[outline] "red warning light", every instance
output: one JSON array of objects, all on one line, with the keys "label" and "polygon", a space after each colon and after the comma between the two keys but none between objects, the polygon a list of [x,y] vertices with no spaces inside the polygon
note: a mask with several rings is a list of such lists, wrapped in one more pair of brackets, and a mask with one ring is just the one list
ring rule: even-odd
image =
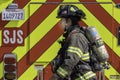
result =
[{"label": "red warning light", "polygon": [[4,63],[7,64],[14,64],[16,62],[15,58],[7,57],[6,59],[5,57]]}]

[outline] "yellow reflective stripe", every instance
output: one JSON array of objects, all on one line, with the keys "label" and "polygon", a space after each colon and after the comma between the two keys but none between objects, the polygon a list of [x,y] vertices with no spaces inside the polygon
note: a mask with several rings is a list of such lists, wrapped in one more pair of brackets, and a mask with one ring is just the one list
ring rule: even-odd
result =
[{"label": "yellow reflective stripe", "polygon": [[81,50],[79,49],[81,48],[71,46],[67,49],[69,49],[69,48],[79,52],[79,53],[83,54]]},{"label": "yellow reflective stripe", "polygon": [[[18,28],[22,26],[23,24],[24,23],[25,23],[32,14],[34,14],[37,9],[43,5],[41,4],[30,4],[30,2],[28,2],[26,6],[23,8],[25,17],[24,20],[14,21],[10,21],[9,23],[4,26],[6,27],[10,27],[8,28],[13,27],[17,27]],[[47,0],[42,0],[44,2]],[[39,2],[40,2],[40,1],[39,0]],[[29,8],[30,8],[30,9],[29,10]]]},{"label": "yellow reflective stripe", "polygon": [[60,67],[57,69],[57,73],[61,75],[62,77],[66,77],[66,76],[68,73],[66,70]]},{"label": "yellow reflective stripe", "polygon": [[81,58],[81,55],[76,51],[71,50],[67,50],[68,52],[75,53]]},{"label": "yellow reflective stripe", "polygon": [[[0,65],[0,80],[2,78],[3,74],[3,62],[1,62]],[[2,44],[2,31],[0,29],[0,40],[1,38],[0,43],[0,47]]]},{"label": "yellow reflective stripe", "polygon": [[89,53],[86,53],[82,55],[82,60],[89,60],[90,58]]},{"label": "yellow reflective stripe", "polygon": [[86,73],[82,76],[86,77],[94,72],[90,71]]},{"label": "yellow reflective stripe", "polygon": [[85,79],[88,79],[96,75],[96,74],[91,71],[88,72],[83,75]]},{"label": "yellow reflective stripe", "polygon": [[69,46],[67,51],[72,53],[76,53],[81,59],[83,53],[82,52],[79,48],[70,46],[70,48]]},{"label": "yellow reflective stripe", "polygon": [[89,56],[89,55],[88,51],[86,54],[85,52],[82,56],[84,57]]},{"label": "yellow reflective stripe", "polygon": [[10,4],[14,1],[12,0],[0,0],[0,13],[4,10],[2,9],[6,9],[8,6]]},{"label": "yellow reflective stripe", "polygon": [[107,2],[112,2],[112,0],[99,0],[99,2],[106,2],[107,5]]},{"label": "yellow reflective stripe", "polygon": [[90,57],[86,57],[81,59],[85,61],[90,59]]},{"label": "yellow reflective stripe", "polygon": [[44,0],[31,0],[31,2],[44,2]]},{"label": "yellow reflective stripe", "polygon": [[94,73],[92,74],[91,74],[87,77],[85,78],[88,79],[89,79],[97,75]]},{"label": "yellow reflective stripe", "polygon": [[[119,18],[120,10],[114,6],[117,5],[113,2],[112,4],[106,4],[108,5],[104,4],[100,4],[102,8],[104,8],[105,11],[107,11],[107,13],[111,15],[119,24],[120,22],[120,16]],[[102,0],[97,0],[95,1],[100,2]],[[112,0],[107,0],[110,1]]]},{"label": "yellow reflective stripe", "polygon": [[82,60],[87,60],[91,57],[89,57],[89,53],[85,53],[84,55],[80,49],[76,47],[71,46],[67,48],[69,49],[67,51],[72,53],[76,53]]},{"label": "yellow reflective stripe", "polygon": [[1,62],[0,65],[0,80],[3,76],[3,62]]}]

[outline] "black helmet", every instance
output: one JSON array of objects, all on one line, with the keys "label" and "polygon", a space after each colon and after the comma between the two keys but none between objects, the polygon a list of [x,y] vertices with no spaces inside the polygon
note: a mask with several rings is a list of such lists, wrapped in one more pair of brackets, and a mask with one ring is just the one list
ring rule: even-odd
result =
[{"label": "black helmet", "polygon": [[59,10],[58,8],[57,18],[67,18],[72,16],[75,17],[85,18],[85,16],[86,16],[84,12],[77,7],[73,5],[60,5]]}]

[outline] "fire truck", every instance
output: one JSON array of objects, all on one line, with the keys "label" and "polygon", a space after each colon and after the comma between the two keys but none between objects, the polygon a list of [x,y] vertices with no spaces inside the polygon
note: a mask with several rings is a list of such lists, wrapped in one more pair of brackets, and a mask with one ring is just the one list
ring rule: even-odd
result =
[{"label": "fire truck", "polygon": [[56,57],[57,53],[61,47],[61,46],[58,42],[62,40],[63,38],[62,33],[63,35],[63,30],[60,29],[59,21],[61,20],[56,18],[58,9],[61,4],[71,4],[76,6],[82,10],[86,13],[86,19],[81,21],[80,24],[82,26],[95,26],[100,34],[104,42],[110,57],[109,58],[110,69],[104,71],[104,80],[120,80],[120,0],[0,0],[0,80],[49,80],[50,78],[53,74],[51,68],[51,61]]}]

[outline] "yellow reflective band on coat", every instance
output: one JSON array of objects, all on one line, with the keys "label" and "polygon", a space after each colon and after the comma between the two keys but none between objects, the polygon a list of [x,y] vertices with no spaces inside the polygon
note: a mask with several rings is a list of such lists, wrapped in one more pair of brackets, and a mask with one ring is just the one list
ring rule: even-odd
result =
[{"label": "yellow reflective band on coat", "polygon": [[89,53],[86,53],[82,55],[82,60],[86,60],[85,61],[90,59]]},{"label": "yellow reflective band on coat", "polygon": [[63,78],[67,76],[66,75],[69,73],[67,71],[60,67],[57,69],[57,73],[63,77]]},{"label": "yellow reflective band on coat", "polygon": [[87,80],[93,77],[94,76],[96,76],[96,74],[91,71],[88,72],[83,75],[86,80]]},{"label": "yellow reflective band on coat", "polygon": [[90,59],[89,53],[85,53],[83,54],[81,50],[80,49],[80,48],[75,47],[71,46],[67,48],[69,49],[67,51],[72,53],[76,53],[80,58],[81,59],[85,61]]},{"label": "yellow reflective band on coat", "polygon": [[70,48],[69,46],[67,51],[72,53],[76,53],[81,59],[83,53],[82,52],[79,48],[70,46]]}]

